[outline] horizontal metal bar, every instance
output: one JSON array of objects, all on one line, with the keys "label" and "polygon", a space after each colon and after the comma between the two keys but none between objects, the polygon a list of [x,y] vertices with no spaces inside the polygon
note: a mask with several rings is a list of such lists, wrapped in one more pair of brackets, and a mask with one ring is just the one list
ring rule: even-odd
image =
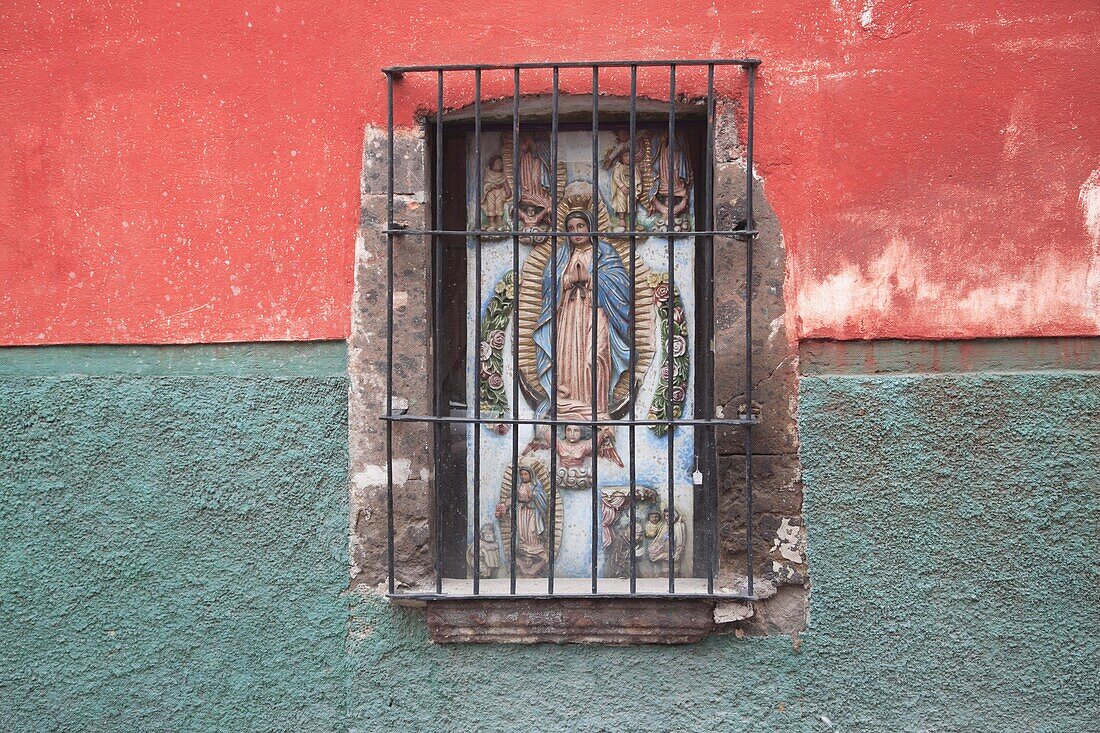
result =
[{"label": "horizontal metal bar", "polygon": [[[706,120],[691,116],[701,114],[704,110],[691,106],[682,108],[676,127],[688,130],[705,130]],[[601,128],[605,130],[627,125],[630,119],[623,112],[612,109],[601,112]],[[548,132],[552,130],[552,123],[546,123],[545,112],[531,112],[531,117],[522,119],[524,127],[529,131]],[[495,120],[483,121],[481,126],[482,132],[507,131],[512,128],[506,117]],[[653,112],[637,112],[637,121],[644,127],[652,126],[667,119],[667,114],[663,114],[658,118]],[[559,132],[578,131],[586,132],[591,130],[591,122],[559,122]],[[467,132],[473,129],[476,121],[466,118],[447,121],[448,129]]]},{"label": "horizontal metal bar", "polygon": [[452,71],[486,71],[497,70],[575,68],[613,68],[683,66],[728,66],[755,67],[761,65],[761,60],[753,58],[733,58],[731,59],[699,59],[648,61],[612,60],[584,62],[576,61],[550,62],[525,62],[509,64],[464,64],[396,66],[383,68],[381,72],[393,76],[399,76],[406,73]]},{"label": "horizontal metal bar", "polygon": [[395,422],[427,423],[484,424],[567,426],[571,425],[604,426],[608,425],[663,426],[678,426],[721,425],[733,426],[754,425],[759,422],[755,416],[749,418],[675,419],[650,420],[646,419],[597,419],[549,418],[473,417],[419,415],[400,414],[379,416],[379,420]]},{"label": "horizontal metal bar", "polygon": [[729,600],[751,602],[760,600],[752,595],[729,593],[649,593],[639,592],[634,594],[617,592],[605,593],[560,593],[549,594],[545,593],[531,594],[518,593],[514,594],[483,594],[409,593],[387,593],[387,598],[397,601],[405,600],[416,601],[479,600],[568,600],[625,599],[682,600],[687,599],[710,600]]},{"label": "horizontal metal bar", "polygon": [[[385,229],[382,233],[409,236],[472,236],[510,238],[515,236],[527,237],[533,234],[542,237],[556,236],[567,237],[577,233],[565,231],[542,231],[536,232],[512,230],[439,230],[409,229],[397,227],[392,229]],[[673,237],[678,238],[698,236],[712,236],[719,237],[726,236],[743,237],[756,236],[759,232],[755,230],[719,230],[675,231],[659,230],[649,231],[639,230],[629,231],[596,232],[602,238],[643,237]]]}]

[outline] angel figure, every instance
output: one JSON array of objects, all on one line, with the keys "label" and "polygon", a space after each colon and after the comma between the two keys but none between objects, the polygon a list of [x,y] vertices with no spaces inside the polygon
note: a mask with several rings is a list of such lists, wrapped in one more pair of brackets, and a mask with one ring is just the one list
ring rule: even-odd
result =
[{"label": "angel figure", "polygon": [[559,465],[563,468],[587,468],[591,460],[591,439],[583,439],[582,427],[578,425],[566,425],[564,431],[564,440],[558,440],[557,451],[559,458]]}]

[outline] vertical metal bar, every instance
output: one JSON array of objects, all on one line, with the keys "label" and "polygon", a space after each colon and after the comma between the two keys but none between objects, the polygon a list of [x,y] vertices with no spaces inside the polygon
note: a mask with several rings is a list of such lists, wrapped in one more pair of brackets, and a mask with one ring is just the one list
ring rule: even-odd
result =
[{"label": "vertical metal bar", "polygon": [[[630,68],[629,156],[629,231],[637,232],[636,164],[637,80],[637,66],[633,64]],[[631,233],[629,245],[630,261],[630,332],[631,336],[629,368],[630,400],[630,421],[636,420],[636,378],[637,356],[636,311],[636,290],[637,236]],[[636,426],[632,423],[629,427],[629,475],[630,497],[629,517],[630,525],[630,574],[629,587],[631,595],[636,593],[637,579],[637,514],[636,507],[637,497],[636,474]]]},{"label": "vertical metal bar", "polygon": [[[704,256],[704,296],[705,310],[703,356],[704,365],[703,388],[704,402],[702,416],[709,419],[714,418],[714,266],[714,236],[706,236]],[[714,461],[715,426],[709,425],[704,428],[703,448],[706,476],[704,480],[704,502],[707,509],[706,526],[707,593],[711,595],[714,591],[716,548],[717,485]],[[714,64],[707,66],[707,117],[705,175],[707,197],[703,209],[705,220],[704,231],[714,230],[714,129],[715,125],[714,94]]]},{"label": "vertical metal bar", "polygon": [[[745,240],[745,288],[745,383],[746,417],[752,418],[752,329],[753,253],[754,235],[748,235]],[[753,539],[752,452],[752,426],[748,423],[744,429],[744,441],[746,484],[746,539],[747,591],[750,596],[754,593],[753,549],[752,544]],[[748,89],[746,149],[746,228],[750,231],[755,230],[753,206],[753,158],[755,65],[747,68],[748,78]]]},{"label": "vertical metal bar", "polygon": [[[517,233],[519,228],[519,207],[521,198],[519,120],[520,90],[520,72],[518,68],[513,70],[514,82],[512,138],[513,178],[512,254],[513,270],[513,281],[515,300],[518,301],[519,285],[519,238]],[[510,500],[511,542],[510,555],[513,559],[510,565],[510,594],[516,594],[516,565],[514,559],[516,554],[517,536],[516,528],[518,493],[520,478],[518,474],[519,436],[519,423],[512,425],[512,488]],[[513,320],[512,355],[512,418],[519,418],[519,399],[518,336],[519,332],[518,317],[518,302],[515,302],[512,309]]]},{"label": "vertical metal bar", "polygon": [[[558,493],[557,478],[557,370],[556,359],[558,339],[557,326],[558,296],[558,277],[557,272],[558,250],[558,237],[554,233],[551,237],[551,254],[550,263],[552,283],[551,304],[551,337],[553,352],[556,358],[551,360],[550,429],[550,470],[551,490],[550,505],[548,594],[554,594],[556,509]],[[551,231],[557,232],[561,226],[558,222],[558,190],[557,186],[558,150],[559,70],[555,65],[552,71],[551,153]]]},{"label": "vertical metal bar", "polygon": [[[475,316],[474,369],[475,381],[473,397],[477,421],[481,419],[481,370],[477,362],[482,328],[482,238],[480,234],[475,234]],[[474,442],[473,469],[474,475],[473,498],[473,554],[474,562],[473,595],[479,595],[480,589],[480,441],[482,427],[479,421],[473,425]],[[475,131],[474,136],[475,158],[475,224],[478,232],[482,230],[481,217],[482,175],[481,142],[481,70],[477,68],[475,72]]]},{"label": "vertical metal bar", "polygon": [[[598,138],[599,126],[598,122],[599,68],[593,65],[592,70],[592,206],[592,222],[590,236],[592,247],[592,284],[593,288],[591,326],[592,331],[591,366],[591,382],[592,418],[594,423],[597,419],[598,372],[597,367],[597,343],[599,303],[599,272],[600,256],[598,232],[599,226],[599,193]],[[592,436],[591,537],[591,593],[597,594],[598,557],[601,539],[599,529],[600,508],[599,504],[598,467],[600,432],[599,425],[592,424]]]},{"label": "vertical metal bar", "polygon": [[[389,162],[387,188],[387,369],[386,415],[393,416],[393,387],[394,381],[393,366],[394,296],[394,250],[393,246],[394,212],[394,130],[393,77],[387,73],[388,158]],[[395,588],[394,513],[393,455],[393,432],[392,421],[386,420],[387,509],[387,540],[388,592],[393,595]]]},{"label": "vertical metal bar", "polygon": [[666,348],[665,356],[668,369],[668,391],[666,397],[666,419],[670,421],[667,427],[667,506],[668,514],[667,527],[669,543],[668,593],[675,593],[675,553],[676,549],[675,524],[676,513],[674,499],[674,438],[675,426],[670,423],[674,416],[673,410],[672,387],[674,379],[673,336],[676,287],[675,282],[675,240],[674,236],[675,214],[675,122],[676,68],[674,63],[669,65],[669,97],[667,158],[663,171],[667,185],[667,225],[668,229],[667,248],[669,291]]},{"label": "vertical metal bar", "polygon": [[[443,417],[445,409],[442,386],[443,374],[441,353],[443,340],[441,322],[443,310],[442,301],[442,265],[443,257],[441,236],[433,235],[431,239],[433,258],[433,306],[432,321],[434,325],[432,348],[433,357],[434,415]],[[445,426],[437,421],[434,432],[435,474],[434,487],[435,511],[436,593],[442,593],[443,568],[444,564],[442,491],[440,483],[443,453],[442,449]],[[440,69],[437,73],[437,112],[435,122],[435,153],[434,160],[435,172],[434,208],[435,230],[443,230],[442,203],[443,139],[443,104],[444,72]]]}]

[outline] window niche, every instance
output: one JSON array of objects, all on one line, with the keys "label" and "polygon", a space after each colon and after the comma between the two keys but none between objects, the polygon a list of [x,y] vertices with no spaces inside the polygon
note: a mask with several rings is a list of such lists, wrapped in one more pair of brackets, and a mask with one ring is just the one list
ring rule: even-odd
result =
[{"label": "window niche", "polygon": [[[482,231],[480,280],[470,236],[457,234],[437,237],[394,236],[394,413],[429,415],[438,402],[455,418],[471,414],[471,395],[478,394],[486,423],[393,423],[394,580],[408,605],[426,605],[428,626],[437,641],[687,642],[733,626],[760,633],[798,631],[805,623],[806,570],[804,546],[793,412],[794,360],[782,328],[784,258],[778,228],[757,186],[753,318],[754,415],[773,425],[756,433],[753,545],[756,601],[724,600],[719,594],[745,591],[746,543],[745,458],[737,426],[717,426],[713,432],[677,424],[672,465],[660,424],[591,429],[593,407],[598,420],[665,418],[701,416],[708,394],[697,375],[706,341],[714,341],[713,416],[744,414],[744,241],[715,236],[712,282],[703,277],[701,238],[673,236],[674,290],[668,288],[668,236],[668,212],[672,209],[672,232],[700,230],[698,204],[714,196],[714,230],[733,230],[744,221],[744,157],[737,144],[733,102],[716,106],[713,192],[705,190],[706,108],[688,101],[677,105],[674,173],[660,180],[661,145],[667,145],[668,103],[638,100],[634,196],[623,171],[627,100],[601,96],[597,141],[598,197],[592,197],[591,96],[561,97],[556,166],[549,159],[549,98],[524,98],[519,146],[512,143],[511,100],[484,104],[479,148],[469,107],[444,116],[438,148],[434,115],[416,129],[394,131],[394,228],[406,230]],[[351,355],[352,585],[371,589],[387,579],[387,470],[385,449],[386,327],[386,278],[389,150],[386,130],[369,129],[366,138]],[[557,284],[558,305],[583,294],[583,286],[563,287],[581,241],[565,234],[583,211],[601,246],[600,278],[628,297],[596,317],[596,329],[558,325],[557,351],[537,330],[546,319],[545,294]],[[593,566],[601,592],[627,592],[631,570],[639,597],[549,598],[551,568],[555,595],[574,596],[589,591]],[[684,368],[665,369],[664,324],[670,324]],[[717,549],[713,597],[706,593],[707,545]],[[635,340],[635,358],[615,358],[613,338]],[[559,282],[544,283],[556,243]],[[574,339],[575,365],[563,361],[562,341]],[[655,598],[667,589],[670,563],[678,597]],[[634,432],[634,493],[630,492],[630,432]],[[590,373],[593,339],[596,343],[596,402]],[[553,413],[568,426],[532,424]],[[591,307],[564,317],[591,323]],[[520,477],[512,519],[512,466]],[[713,319],[713,334],[700,329],[698,315]],[[525,424],[488,421],[512,416],[513,406]],[[709,494],[697,484],[701,472],[717,494]],[[516,220],[523,233],[515,243],[509,231]],[[515,587],[509,576],[515,536]],[[480,598],[471,598],[477,564]],[[481,314],[469,308],[481,289]],[[630,263],[630,230],[639,258]],[[438,172],[431,152],[444,151]],[[670,513],[667,475],[674,475]],[[549,380],[539,361],[557,371]],[[671,302],[681,310],[666,322]],[[443,189],[432,190],[439,172]]]}]

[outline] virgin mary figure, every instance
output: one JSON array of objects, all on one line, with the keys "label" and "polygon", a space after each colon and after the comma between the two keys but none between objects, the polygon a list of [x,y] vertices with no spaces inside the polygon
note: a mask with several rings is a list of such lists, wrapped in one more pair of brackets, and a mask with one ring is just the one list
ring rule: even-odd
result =
[{"label": "virgin mary figure", "polygon": [[[516,494],[516,561],[517,574],[521,577],[536,577],[546,570],[548,559],[548,551],[546,539],[548,502],[544,486],[529,467],[521,466],[519,470],[520,479]],[[497,506],[495,513],[499,521],[508,517],[510,503],[502,501]]]},{"label": "virgin mary figure", "polygon": [[[553,393],[553,370],[557,370],[557,415],[559,419],[609,419],[616,385],[630,366],[630,276],[617,250],[602,238],[594,245],[592,215],[587,210],[575,209],[567,213],[563,221],[569,234],[567,244],[559,249],[556,262],[548,262],[542,274],[541,308],[533,333],[536,355],[536,374],[545,396],[536,407],[536,416],[543,419],[550,411],[550,397]],[[613,431],[608,428],[601,431],[600,455],[622,465],[613,443]],[[553,343],[552,325],[556,314],[557,349]],[[553,312],[556,285],[557,313]]]}]

